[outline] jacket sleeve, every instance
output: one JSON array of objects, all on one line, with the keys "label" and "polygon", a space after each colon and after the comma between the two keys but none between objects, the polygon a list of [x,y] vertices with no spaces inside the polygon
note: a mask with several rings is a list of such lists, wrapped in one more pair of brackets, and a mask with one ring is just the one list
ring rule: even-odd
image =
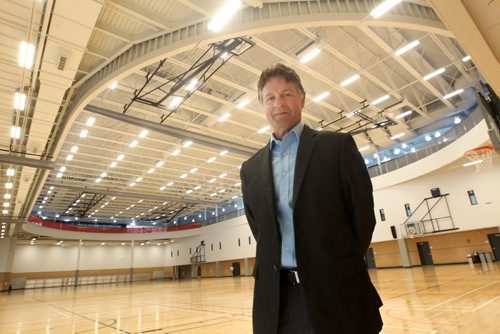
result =
[{"label": "jacket sleeve", "polygon": [[370,244],[376,221],[374,213],[373,194],[373,190],[371,181],[363,159],[351,135],[345,135],[342,145],[341,154],[341,172],[343,193],[349,216],[349,220],[358,241],[360,252],[364,256]]}]

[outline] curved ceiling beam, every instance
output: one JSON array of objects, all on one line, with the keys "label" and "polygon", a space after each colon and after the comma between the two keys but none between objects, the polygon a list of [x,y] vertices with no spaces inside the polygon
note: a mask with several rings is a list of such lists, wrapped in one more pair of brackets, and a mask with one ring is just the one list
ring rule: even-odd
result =
[{"label": "curved ceiling beam", "polygon": [[57,155],[62,146],[70,128],[84,107],[88,104],[114,81],[119,80],[147,65],[168,57],[193,49],[205,34],[203,45],[238,36],[257,34],[261,32],[320,26],[373,26],[396,27],[434,33],[448,36],[452,36],[435,14],[429,14],[430,8],[426,7],[423,11],[421,6],[414,3],[406,3],[399,15],[386,15],[383,20],[372,20],[368,12],[369,6],[365,6],[366,12],[347,12],[345,8],[338,7],[336,2],[329,2],[327,6],[318,6],[316,2],[302,1],[304,2],[282,2],[265,3],[262,8],[254,8],[248,7],[241,10],[234,20],[232,25],[226,27],[222,34],[207,33],[207,21],[196,23],[162,34],[158,34],[150,39],[134,45],[91,76],[85,82],[76,84],[73,91],[71,107],[66,110],[66,118],[56,144],[51,154]]}]

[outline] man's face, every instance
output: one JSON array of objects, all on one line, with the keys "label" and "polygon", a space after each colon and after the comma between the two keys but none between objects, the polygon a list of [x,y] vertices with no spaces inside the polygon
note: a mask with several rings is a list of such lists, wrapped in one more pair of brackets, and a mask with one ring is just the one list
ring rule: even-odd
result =
[{"label": "man's face", "polygon": [[274,131],[274,134],[277,139],[281,140],[283,136],[301,120],[301,113],[304,106],[305,98],[298,90],[296,84],[292,82],[287,82],[283,77],[277,76],[269,79],[264,86],[262,90],[262,97],[265,110],[266,116]]}]

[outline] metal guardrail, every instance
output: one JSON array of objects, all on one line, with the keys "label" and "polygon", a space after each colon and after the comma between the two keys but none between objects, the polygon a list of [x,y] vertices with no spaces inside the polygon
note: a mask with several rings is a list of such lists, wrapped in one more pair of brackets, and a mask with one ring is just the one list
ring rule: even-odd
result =
[{"label": "metal guardrail", "polygon": [[385,174],[403,167],[429,156],[444,148],[468,132],[484,119],[482,112],[479,105],[469,116],[456,126],[442,135],[442,137],[447,139],[446,141],[432,142],[413,153],[409,153],[402,156],[382,163],[378,165],[370,166],[368,170],[370,177],[373,177]]}]

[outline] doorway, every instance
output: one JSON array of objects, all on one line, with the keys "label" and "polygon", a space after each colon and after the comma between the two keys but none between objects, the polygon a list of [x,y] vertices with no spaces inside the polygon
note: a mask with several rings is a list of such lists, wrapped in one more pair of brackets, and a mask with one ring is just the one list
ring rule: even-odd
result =
[{"label": "doorway", "polygon": [[488,236],[491,248],[492,248],[493,253],[495,260],[496,261],[500,261],[500,233],[495,233],[497,234],[489,234]]},{"label": "doorway", "polygon": [[433,265],[433,261],[430,247],[429,242],[425,241],[423,242],[418,242],[417,245],[420,259],[421,265]]}]

